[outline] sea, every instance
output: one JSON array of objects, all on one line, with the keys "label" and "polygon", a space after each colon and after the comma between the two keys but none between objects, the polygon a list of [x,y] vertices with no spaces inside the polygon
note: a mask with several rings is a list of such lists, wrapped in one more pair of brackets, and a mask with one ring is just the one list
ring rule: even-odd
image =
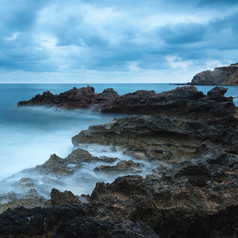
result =
[{"label": "sea", "polygon": [[[74,148],[71,142],[71,138],[82,130],[86,129],[91,125],[107,123],[119,115],[107,114],[103,114],[89,110],[74,110],[70,111],[56,108],[36,107],[17,107],[17,101],[28,100],[37,94],[41,94],[48,89],[54,94],[58,94],[74,87],[78,88],[87,86],[87,84],[0,84],[0,195],[12,191],[21,191],[15,186],[22,177],[28,177],[33,178],[40,194],[47,196],[51,188],[56,187],[62,190],[72,190],[75,194],[90,193],[97,181],[111,182],[116,176],[98,175],[92,172],[92,168],[88,165],[78,173],[77,178],[70,178],[63,180],[51,177],[46,180],[42,176],[34,174],[30,169],[45,162],[54,153],[63,158],[65,158]],[[153,90],[159,93],[160,92],[171,90],[179,86],[168,84],[89,84],[95,88],[96,93],[100,93],[106,88],[113,88],[121,95],[139,90]],[[113,152],[109,147],[96,145],[88,145],[86,149],[95,156],[105,155],[128,160],[132,159],[119,150]],[[238,107],[238,86],[229,86],[226,95],[234,97],[234,102]],[[197,86],[198,89],[205,94],[214,86]],[[73,179],[78,181],[73,183]],[[79,187],[80,178],[82,180]]]}]

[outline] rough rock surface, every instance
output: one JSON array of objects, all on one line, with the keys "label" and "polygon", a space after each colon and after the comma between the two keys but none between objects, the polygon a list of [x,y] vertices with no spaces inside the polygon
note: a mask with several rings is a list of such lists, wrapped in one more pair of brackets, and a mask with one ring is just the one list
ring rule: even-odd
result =
[{"label": "rough rock surface", "polygon": [[191,82],[191,84],[196,85],[238,85],[238,63],[236,64],[231,64],[230,66],[220,67],[215,68],[214,71],[207,70],[199,73],[194,76]]},{"label": "rough rock surface", "polygon": [[93,105],[102,104],[107,101],[115,100],[115,99],[120,96],[114,90],[110,88],[103,91],[103,93],[97,94],[95,93],[95,89],[92,87],[85,87],[78,89],[75,86],[73,89],[69,90],[58,95],[53,95],[50,91],[46,91],[41,95],[39,94],[35,96],[35,97],[28,101],[22,101],[18,103],[18,106],[27,106],[25,105],[31,106],[36,105],[41,106],[39,105],[44,105],[49,107],[54,106],[60,107],[68,109],[72,109],[87,108]]},{"label": "rough rock surface", "polygon": [[113,220],[104,220],[97,217],[93,217],[90,213],[90,211],[86,205],[74,204],[70,205],[67,205],[50,208],[40,208],[28,209],[21,207],[14,210],[9,210],[2,214],[0,214],[0,237],[6,238],[11,237],[17,238],[22,237],[31,237],[44,238],[48,237],[67,238],[73,237],[90,238],[97,238],[108,237],[119,238],[123,237],[134,238],[159,238],[152,229],[140,222],[134,222],[117,219]]},{"label": "rough rock surface", "polygon": [[21,206],[23,206],[27,208],[33,208],[37,206],[44,207],[48,207],[51,205],[50,202],[43,197],[38,195],[37,191],[35,189],[31,189],[23,195],[22,194],[18,194],[14,192],[8,192],[10,193],[0,195],[0,213],[4,212],[5,211],[10,208],[15,208]]},{"label": "rough rock surface", "polygon": [[136,156],[138,153],[145,154],[145,159],[154,160],[158,160],[172,163],[193,158],[207,150],[216,150],[220,148],[225,151],[237,154],[238,152],[238,130],[233,128],[226,128],[220,124],[214,125],[210,125],[204,121],[198,120],[193,120],[173,119],[161,114],[159,115],[140,115],[119,119],[111,123],[102,125],[92,126],[87,130],[82,131],[71,139],[75,146],[82,143],[96,143],[106,145],[117,145],[128,149]]},{"label": "rough rock surface", "polygon": [[75,149],[65,158],[61,158],[54,154],[50,156],[49,160],[46,161],[43,165],[39,165],[34,168],[34,170],[40,173],[53,175],[57,177],[60,177],[72,174],[78,169],[82,166],[82,163],[102,162],[110,163],[114,162],[117,158],[112,158],[104,157],[100,158],[92,156],[88,151],[81,149]]},{"label": "rough rock surface", "polygon": [[145,180],[139,176],[132,176],[120,177],[111,184],[97,183],[90,200],[93,205],[94,212],[106,217],[120,216],[133,221],[141,221],[153,228],[160,237],[236,237],[238,234],[238,175],[238,165],[237,156],[235,156],[220,152],[209,151],[192,160],[179,163],[166,170],[161,174],[147,176]]},{"label": "rough rock surface", "polygon": [[[119,237],[158,237],[162,238],[177,237],[185,238],[190,237],[214,237],[227,238],[237,237],[238,233],[238,163],[237,156],[219,151],[208,151],[191,160],[179,163],[167,169],[144,178],[140,176],[131,176],[119,177],[112,184],[97,183],[90,197],[87,197],[86,202],[75,200],[75,196],[69,191],[61,192],[53,189],[51,193],[52,204],[59,205],[52,208],[38,208],[32,209],[18,208],[14,210],[8,210],[0,215],[0,237]],[[69,205],[60,204],[65,203]]]},{"label": "rough rock surface", "polygon": [[[53,95],[49,92],[39,95],[27,102],[19,103],[19,105],[36,105],[57,106],[70,109],[92,107],[103,112],[143,114],[115,120],[109,124],[93,126],[72,138],[73,144],[77,146],[82,143],[97,143],[127,148],[127,152],[142,160],[157,161],[166,161],[171,166],[154,168],[153,173],[148,175],[144,178],[138,175],[119,177],[112,184],[98,182],[91,195],[79,197],[68,191],[63,192],[53,189],[51,193],[51,203],[53,207],[28,209],[23,208],[9,209],[0,215],[0,237],[139,237],[158,237],[162,238],[179,237],[206,237],[231,238],[238,237],[238,119],[237,109],[234,105],[232,99],[224,96],[226,88],[215,87],[205,95],[192,86],[178,88],[174,90],[158,94],[153,91],[147,91],[141,90],[134,93],[118,96],[114,90],[109,89],[100,94],[95,94],[94,89],[90,87],[79,89],[75,88],[59,95]],[[54,155],[43,165],[37,167],[37,171],[61,176],[74,173],[74,169],[81,166],[82,162],[87,163],[100,161],[104,159],[95,157],[83,150],[77,149],[64,159],[58,157]],[[118,170],[130,168],[140,168],[139,164],[127,161],[110,166],[99,167],[95,170]],[[31,180],[22,180],[22,186],[30,184]]]},{"label": "rough rock surface", "polygon": [[[87,130],[82,131],[71,139],[75,146],[81,143],[95,143],[107,145],[115,145],[127,148],[134,153],[135,157],[143,157],[143,153],[146,159],[154,159],[169,162],[176,162],[193,158],[207,150],[216,150],[220,148],[225,151],[231,153],[238,154],[238,118],[237,109],[230,98],[223,97],[227,89],[220,87],[216,87],[209,91],[206,96],[199,92],[193,87],[184,87],[157,95],[160,99],[164,95],[163,103],[156,103],[157,107],[161,107],[157,114],[141,115],[137,115],[125,118],[115,120],[110,123],[103,125],[92,126]],[[128,101],[117,105],[133,105]],[[162,110],[162,104],[166,105]],[[117,99],[122,100],[123,96]],[[162,112],[166,114],[158,113]]]},{"label": "rough rock surface", "polygon": [[131,160],[127,161],[123,161],[119,162],[115,165],[114,166],[102,165],[98,167],[97,166],[94,170],[98,172],[103,171],[103,172],[112,173],[134,173],[141,172],[141,167],[142,169],[143,165],[142,163],[136,163]]},{"label": "rough rock surface", "polygon": [[[193,119],[198,118],[205,120],[212,117],[213,119],[213,123],[221,119],[226,123],[230,125],[235,124],[232,117],[236,110],[232,98],[223,97],[227,90],[228,89],[217,87],[210,91],[207,96],[200,92],[193,86],[187,86],[183,87],[178,87],[175,89],[170,91],[159,93],[159,94],[153,91],[140,90],[136,92],[127,94],[120,96],[112,89],[107,89],[101,94],[94,94],[94,88],[90,87],[77,89],[75,88],[66,92],[56,95],[52,95],[49,91],[35,97],[28,101],[19,102],[17,106],[34,105],[40,105],[61,107],[71,109],[92,107],[95,110],[99,110],[105,113],[118,113],[141,114],[157,114],[161,113],[169,116],[178,117],[191,118]],[[73,100],[75,94],[79,95]]]}]

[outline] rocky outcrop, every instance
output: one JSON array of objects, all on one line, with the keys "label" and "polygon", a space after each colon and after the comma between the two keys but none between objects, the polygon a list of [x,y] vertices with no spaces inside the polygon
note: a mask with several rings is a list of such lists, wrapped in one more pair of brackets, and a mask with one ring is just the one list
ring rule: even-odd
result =
[{"label": "rocky outcrop", "polygon": [[194,158],[206,150],[214,150],[221,149],[224,151],[237,154],[238,152],[238,130],[233,128],[226,128],[221,125],[209,125],[207,122],[199,120],[187,120],[175,118],[169,118],[168,116],[159,114],[161,115],[139,115],[118,119],[108,124],[92,126],[87,130],[83,130],[77,135],[72,138],[72,143],[76,146],[83,143],[96,143],[104,145],[115,145],[120,146],[129,150],[130,154],[136,157],[140,155],[140,159],[149,160],[157,160],[169,163],[173,163]]},{"label": "rocky outcrop", "polygon": [[42,196],[39,195],[35,189],[30,189],[24,194],[18,194],[14,192],[8,192],[10,193],[0,195],[0,213],[4,212],[5,211],[10,208],[16,208],[20,206],[23,206],[27,208],[33,208],[37,206],[44,207],[48,207],[51,205],[49,201]]},{"label": "rocky outcrop", "polygon": [[111,184],[97,183],[90,200],[94,204],[94,212],[104,217],[109,216],[120,216],[133,221],[141,221],[153,228],[160,237],[236,237],[238,234],[238,217],[237,213],[238,209],[238,185],[237,181],[238,175],[238,167],[237,156],[227,154],[219,152],[209,151],[190,161],[182,162],[164,171],[160,174],[149,175],[144,179],[139,176],[132,176],[120,177]]},{"label": "rocky outcrop", "polygon": [[103,93],[99,94],[95,94],[93,87],[81,88],[82,89],[73,88],[73,89],[58,95],[53,95],[49,92],[46,92],[42,95],[38,95],[28,101],[19,102],[17,106],[23,106],[27,105],[31,106],[36,105],[55,106],[69,109],[86,108],[93,108],[94,110],[98,110],[105,113],[116,113],[139,114],[165,114],[171,117],[198,118],[205,120],[211,118],[213,123],[219,120],[230,125],[234,124],[233,117],[236,110],[232,98],[226,98],[224,95],[228,89],[216,87],[206,95],[198,91],[194,86],[187,86],[185,87],[179,87],[170,91],[159,93],[159,94],[153,91],[140,90],[136,92],[127,94],[120,96],[112,89],[105,89]]},{"label": "rocky outcrop", "polygon": [[177,237],[181,238],[194,237],[211,237],[230,238],[238,236],[238,163],[237,156],[219,151],[207,151],[194,159],[176,164],[170,168],[164,169],[145,178],[136,175],[117,178],[113,183],[98,183],[90,196],[84,196],[84,200],[80,200],[69,191],[60,192],[54,188],[51,193],[51,201],[54,208],[36,208],[32,209],[18,208],[14,210],[9,210],[0,215],[0,237],[125,237],[157,237],[164,238]]},{"label": "rocky outcrop", "polygon": [[123,173],[136,173],[141,172],[141,167],[142,169],[143,165],[142,163],[136,163],[131,160],[127,161],[123,161],[119,162],[115,165],[114,166],[102,165],[98,167],[95,168],[94,171],[101,172],[114,173],[118,174]]},{"label": "rocky outcrop", "polygon": [[[172,163],[194,158],[206,150],[216,150],[221,148],[226,152],[238,154],[238,124],[237,109],[233,104],[232,99],[224,97],[226,89],[220,87],[216,87],[208,92],[206,96],[199,92],[193,87],[184,87],[157,95],[154,92],[156,104],[150,104],[158,114],[138,115],[125,118],[121,118],[104,125],[91,126],[88,130],[81,131],[80,133],[72,138],[72,142],[76,146],[83,143],[96,143],[105,145],[118,146],[128,149],[133,156],[151,160],[158,160]],[[133,107],[133,99],[131,104],[127,101],[122,102],[127,96],[126,95],[117,99],[115,103],[118,111],[120,106],[120,108]],[[160,103],[155,97],[160,98]],[[147,106],[143,106],[145,111]],[[138,108],[138,104],[134,106]],[[112,108],[114,104],[111,104]],[[162,112],[166,114],[158,113]]]},{"label": "rocky outcrop", "polygon": [[231,64],[230,66],[220,67],[215,68],[214,71],[207,70],[199,73],[194,76],[191,82],[192,85],[238,85],[238,63],[236,64]]},{"label": "rocky outcrop", "polygon": [[31,100],[27,101],[22,101],[18,103],[18,106],[36,106],[34,105],[41,106],[43,105],[49,107],[55,106],[67,109],[75,109],[88,108],[94,105],[101,104],[102,104],[106,101],[116,100],[115,99],[120,96],[111,88],[103,90],[103,93],[97,94],[95,93],[95,89],[92,87],[87,86],[89,87],[85,87],[78,89],[75,87],[72,89],[62,93],[58,95],[53,95],[50,91],[46,91],[41,95],[39,94],[32,98]]},{"label": "rocky outcrop", "polygon": [[[121,96],[111,89],[104,90],[103,94],[95,94],[94,89],[90,87],[79,89],[75,88],[59,95],[53,95],[49,92],[39,95],[27,102],[19,103],[19,105],[36,105],[57,106],[70,109],[90,107],[106,113],[122,113],[139,114],[124,118],[116,119],[110,123],[103,125],[92,126],[72,138],[72,142],[76,146],[86,143],[95,143],[123,147],[126,153],[141,161],[123,161],[119,158],[118,164],[107,164],[116,162],[116,158],[96,157],[92,156],[86,150],[77,149],[64,159],[54,155],[44,164],[36,167],[35,171],[44,174],[51,174],[58,178],[64,176],[71,175],[84,164],[94,162],[93,173],[119,173],[123,172],[136,173],[144,168],[149,162],[153,168],[152,172],[145,177],[134,175],[119,177],[112,183],[98,182],[91,195],[76,196],[70,191],[61,192],[55,189],[51,191],[51,207],[30,209],[22,208],[6,211],[0,215],[0,237],[135,237],[158,237],[162,238],[179,237],[208,237],[231,238],[238,236],[238,120],[237,109],[234,105],[232,99],[224,96],[227,90],[217,86],[205,95],[192,86],[188,86],[157,94],[153,91],[146,91],[142,90]],[[27,179],[18,182],[23,186],[31,187],[34,181]],[[161,165],[158,161],[165,162],[165,166]]]},{"label": "rocky outcrop", "polygon": [[46,161],[43,165],[39,165],[34,168],[34,171],[36,171],[40,173],[54,175],[54,176],[59,178],[64,176],[71,175],[76,171],[82,166],[82,163],[93,163],[98,162],[113,163],[116,159],[117,158],[112,158],[104,157],[100,158],[92,156],[88,151],[81,149],[75,149],[65,158],[61,158],[54,154],[50,156],[49,160]]}]

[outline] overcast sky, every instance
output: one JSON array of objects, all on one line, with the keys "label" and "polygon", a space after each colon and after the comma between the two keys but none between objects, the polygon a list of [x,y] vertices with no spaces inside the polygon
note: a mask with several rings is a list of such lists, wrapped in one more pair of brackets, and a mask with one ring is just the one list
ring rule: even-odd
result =
[{"label": "overcast sky", "polygon": [[142,83],[189,82],[194,74],[207,69],[238,62],[238,0],[122,0],[0,0],[0,82],[50,82],[65,83],[70,82],[87,83],[110,82],[138,82]]}]

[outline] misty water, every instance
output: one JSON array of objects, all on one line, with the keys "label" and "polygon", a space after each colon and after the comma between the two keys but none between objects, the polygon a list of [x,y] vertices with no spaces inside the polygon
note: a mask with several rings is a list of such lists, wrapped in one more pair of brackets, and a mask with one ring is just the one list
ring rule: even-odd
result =
[{"label": "misty water", "polygon": [[[49,90],[55,94],[68,90],[75,86],[77,87],[88,86],[83,84],[0,84],[0,169],[0,193],[5,193],[10,191],[21,192],[16,183],[23,177],[29,177],[34,179],[38,192],[43,195],[47,195],[53,186],[61,190],[72,190],[75,194],[90,193],[97,181],[103,181],[110,182],[114,180],[117,175],[109,175],[93,172],[93,169],[99,164],[88,164],[84,166],[75,174],[62,179],[58,179],[54,177],[40,175],[33,173],[31,169],[37,165],[42,164],[54,153],[61,157],[65,157],[74,149],[71,143],[71,137],[77,134],[82,130],[86,129],[91,125],[101,124],[109,122],[119,115],[103,114],[87,110],[75,110],[69,111],[55,108],[37,107],[17,107],[17,102],[23,100],[27,100],[39,93]],[[161,84],[92,84],[98,94],[106,88],[114,88],[120,95],[142,89],[160,92],[175,89],[177,85]],[[95,156],[107,156],[116,157],[120,160],[125,160],[134,159],[129,156],[124,154],[120,147],[113,150],[108,146],[91,145],[81,146],[86,149]],[[228,91],[226,95],[236,97],[238,96],[238,87],[229,87]],[[211,86],[200,86],[197,88],[205,93],[214,87]],[[142,174],[146,174],[149,170],[150,165],[146,163]],[[238,98],[234,98],[234,102],[238,105]]]}]

